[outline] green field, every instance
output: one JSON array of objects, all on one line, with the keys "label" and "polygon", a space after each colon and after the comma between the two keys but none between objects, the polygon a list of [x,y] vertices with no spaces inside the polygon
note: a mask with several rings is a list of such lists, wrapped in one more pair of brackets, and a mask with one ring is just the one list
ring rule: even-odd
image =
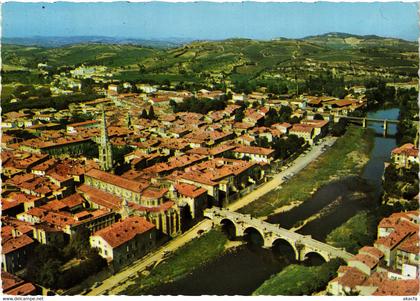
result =
[{"label": "green field", "polygon": [[[2,57],[4,66],[13,66],[12,70],[36,69],[38,63],[44,62],[53,67],[67,66],[74,67],[82,64],[91,65],[104,65],[116,70],[113,71],[132,70],[128,73],[123,73],[118,77],[122,80],[154,80],[158,82],[164,77],[172,81],[204,82],[208,80],[210,74],[223,74],[226,79],[233,81],[262,81],[267,74],[278,73],[281,81],[287,81],[297,76],[301,82],[310,75],[316,75],[327,70],[324,68],[334,68],[349,80],[354,80],[363,73],[365,77],[374,76],[402,76],[399,80],[408,80],[417,76],[418,65],[417,52],[417,43],[400,40],[377,37],[365,37],[342,34],[334,34],[307,38],[298,40],[281,39],[268,41],[261,41],[246,39],[231,39],[220,41],[207,41],[193,42],[180,47],[163,49],[130,45],[92,44],[80,44],[55,48],[29,47],[5,44],[2,48]],[[135,70],[141,73],[129,73]]]},{"label": "green field", "polygon": [[271,191],[260,198],[239,210],[239,212],[251,214],[255,216],[266,216],[272,214],[276,209],[290,204],[295,201],[304,201],[310,198],[312,192],[331,181],[340,178],[359,174],[368,160],[368,156],[373,145],[373,133],[369,130],[358,127],[349,127],[344,135],[338,139],[334,145],[290,180],[284,187]]},{"label": "green field", "polygon": [[143,74],[138,71],[124,71],[114,76],[115,79],[123,81],[154,81],[158,83],[162,83],[165,81],[169,81],[190,82],[196,82],[201,81],[193,74],[189,75],[175,74]]},{"label": "green field", "polygon": [[15,85],[2,85],[1,90],[1,98],[4,99],[8,99],[12,94],[16,87]]}]

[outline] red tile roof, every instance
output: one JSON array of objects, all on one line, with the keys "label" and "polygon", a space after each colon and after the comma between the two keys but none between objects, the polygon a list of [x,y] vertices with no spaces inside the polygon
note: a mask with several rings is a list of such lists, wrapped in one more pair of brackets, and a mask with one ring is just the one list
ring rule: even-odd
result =
[{"label": "red tile roof", "polygon": [[408,253],[415,254],[419,254],[420,250],[419,245],[419,233],[417,232],[414,234],[413,234],[399,245],[397,248],[397,249]]},{"label": "red tile roof", "polygon": [[50,211],[59,211],[68,208],[66,204],[65,204],[60,200],[53,200],[51,201],[50,201],[44,205],[40,206],[40,208]]},{"label": "red tile roof", "polygon": [[268,156],[274,153],[274,150],[270,148],[266,148],[253,146],[239,146],[234,149],[234,152],[244,153],[251,154],[255,154]]},{"label": "red tile roof", "polygon": [[61,200],[61,202],[71,209],[72,208],[82,205],[85,201],[81,195],[77,193],[75,193]]},{"label": "red tile roof", "polygon": [[15,288],[8,290],[10,291],[5,292],[6,295],[18,295],[22,296],[29,295],[34,295],[36,292],[36,288],[33,284],[28,282],[29,283],[25,283]]},{"label": "red tile roof", "polygon": [[7,210],[11,208],[16,207],[23,203],[23,202],[19,200],[15,200],[6,198],[1,198],[1,206],[2,210]]},{"label": "red tile roof", "polygon": [[1,272],[2,288],[5,293],[7,291],[14,287],[18,286],[24,283],[25,281],[14,275],[9,273],[2,270]]},{"label": "red tile roof", "polygon": [[7,254],[15,251],[22,248],[30,245],[31,244],[35,241],[25,234],[18,237],[12,238],[4,242],[2,242],[2,254]]},{"label": "red tile roof", "polygon": [[92,169],[86,173],[86,175],[104,182],[138,193],[142,192],[148,185],[147,183],[134,181],[133,180],[129,180],[122,177],[118,176],[100,170],[94,169]]},{"label": "red tile roof", "polygon": [[356,268],[352,268],[350,267],[341,277],[337,277],[330,282],[338,282],[341,286],[345,287],[354,288],[358,285],[361,285],[367,278],[367,276],[362,272]]},{"label": "red tile roof", "polygon": [[194,185],[183,183],[179,183],[175,185],[175,188],[179,194],[183,195],[188,197],[195,198],[208,192],[203,188],[198,187]]},{"label": "red tile roof", "polygon": [[419,153],[419,149],[414,145],[410,143],[406,143],[400,147],[398,147],[392,150],[392,154],[404,154],[408,156],[418,157]]},{"label": "red tile roof", "polygon": [[131,209],[144,212],[164,212],[168,210],[174,206],[176,204],[172,201],[167,201],[157,206],[150,207],[148,206],[143,206],[139,204],[131,202],[128,202],[128,205]]},{"label": "red tile roof", "polygon": [[311,133],[313,131],[313,127],[308,125],[298,124],[294,124],[290,130],[290,133],[297,132]]},{"label": "red tile roof", "polygon": [[8,273],[4,271],[1,271],[1,276],[3,293],[6,295],[34,295],[36,292],[36,288],[32,283],[26,282],[18,277],[12,274]]},{"label": "red tile roof", "polygon": [[218,181],[220,181],[230,176],[236,176],[255,166],[255,163],[241,160],[237,160],[224,158],[216,158],[214,159],[197,164],[191,167],[186,170],[187,172],[183,174],[180,178],[187,180],[212,186],[217,185]]},{"label": "red tile roof", "polygon": [[168,189],[166,188],[159,188],[153,187],[149,187],[145,189],[142,194],[142,197],[148,199],[156,199],[163,198],[168,191]]},{"label": "red tile roof", "polygon": [[103,191],[84,184],[79,187],[76,189],[80,192],[84,194],[88,200],[102,207],[107,208],[111,210],[120,210],[122,201],[121,198],[115,196],[109,193]]},{"label": "red tile roof", "polygon": [[364,254],[368,254],[378,259],[382,258],[384,255],[384,253],[378,249],[374,247],[370,246],[365,246],[359,250],[359,253]]},{"label": "red tile roof", "polygon": [[321,128],[327,125],[330,122],[327,120],[310,120],[304,119],[306,120],[302,120],[301,123],[302,124],[308,125],[315,128]]},{"label": "red tile roof", "polygon": [[137,216],[132,216],[134,217],[129,217],[112,225],[98,231],[94,233],[94,236],[99,236],[103,238],[113,249],[131,240],[136,236],[143,233],[155,228],[155,225],[149,222],[145,219]]},{"label": "red tile roof", "polygon": [[388,272],[386,271],[382,271],[380,272],[376,272],[372,273],[368,279],[361,285],[363,286],[371,286],[378,287],[382,283],[388,279]]},{"label": "red tile roof", "polygon": [[77,127],[91,125],[95,124],[99,124],[100,122],[97,120],[89,120],[87,121],[75,123],[69,124],[68,123],[67,127]]},{"label": "red tile roof", "polygon": [[349,262],[356,261],[361,262],[366,265],[371,269],[375,267],[379,262],[379,259],[376,258],[372,256],[363,254],[358,254],[349,259]]},{"label": "red tile roof", "polygon": [[375,245],[382,245],[386,247],[387,248],[392,249],[403,241],[410,233],[406,232],[394,231],[389,235],[385,237],[381,237],[378,239],[376,241]]},{"label": "red tile roof", "polygon": [[385,281],[381,284],[373,295],[376,296],[404,296],[419,295],[419,279],[415,279],[413,280],[389,280]]}]

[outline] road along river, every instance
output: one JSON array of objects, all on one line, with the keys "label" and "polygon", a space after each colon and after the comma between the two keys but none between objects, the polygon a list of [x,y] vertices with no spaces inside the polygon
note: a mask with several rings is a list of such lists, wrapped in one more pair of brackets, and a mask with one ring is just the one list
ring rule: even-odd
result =
[{"label": "road along river", "polygon": [[[378,198],[381,192],[381,178],[384,168],[384,164],[389,158],[390,152],[396,145],[394,137],[382,137],[383,130],[379,124],[369,124],[368,127],[374,129],[377,134],[374,139],[374,146],[367,164],[361,177],[352,177],[330,183],[321,188],[307,201],[289,211],[267,217],[268,221],[274,223],[279,223],[286,228],[290,228],[309,217],[320,213],[321,217],[308,223],[297,232],[302,234],[311,235],[316,239],[323,241],[327,234],[361,210],[368,208],[378,202]],[[245,244],[231,251],[195,270],[189,275],[176,281],[152,289],[148,294],[157,295],[249,295],[273,274],[277,273],[294,261],[291,251],[284,247],[280,253],[269,249],[264,249],[251,244]],[[398,109],[388,109],[368,113],[369,117],[377,118],[398,119]],[[311,257],[305,264],[318,264],[320,260]],[[389,125],[389,133],[392,135],[396,133],[396,125]]]}]

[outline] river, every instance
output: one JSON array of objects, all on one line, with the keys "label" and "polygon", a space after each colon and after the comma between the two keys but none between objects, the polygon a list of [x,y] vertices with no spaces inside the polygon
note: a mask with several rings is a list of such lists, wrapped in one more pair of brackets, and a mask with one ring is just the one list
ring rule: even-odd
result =
[{"label": "river", "polygon": [[[307,224],[297,232],[302,234],[310,235],[314,238],[323,241],[327,234],[353,216],[359,211],[376,205],[382,189],[381,184],[381,178],[384,168],[384,164],[389,158],[390,152],[396,145],[394,136],[396,132],[396,125],[389,125],[388,129],[389,137],[383,137],[383,129],[381,124],[371,124],[367,126],[375,130],[374,145],[368,162],[361,177],[351,177],[330,183],[322,187],[313,195],[311,199],[299,206],[287,212],[270,216],[267,220],[272,223],[280,223],[282,227],[289,228],[298,222],[322,211],[322,217]],[[182,279],[154,288],[148,293],[152,295],[249,295],[273,274],[277,273],[290,264],[294,262],[291,249],[283,249],[279,252],[266,249],[250,244],[245,244],[225,254],[202,267],[197,269]],[[369,117],[375,118],[398,119],[399,109],[387,109],[368,113]],[[311,258],[305,264],[318,264],[321,262],[316,258]]]}]

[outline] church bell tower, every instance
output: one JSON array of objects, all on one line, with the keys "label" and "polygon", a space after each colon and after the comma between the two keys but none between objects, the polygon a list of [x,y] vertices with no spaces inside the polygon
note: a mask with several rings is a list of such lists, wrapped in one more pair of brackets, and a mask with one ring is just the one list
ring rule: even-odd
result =
[{"label": "church bell tower", "polygon": [[107,130],[105,111],[103,110],[102,109],[101,126],[101,133],[99,147],[99,154],[100,168],[104,171],[108,171],[112,170],[113,166],[112,146],[109,140]]}]

